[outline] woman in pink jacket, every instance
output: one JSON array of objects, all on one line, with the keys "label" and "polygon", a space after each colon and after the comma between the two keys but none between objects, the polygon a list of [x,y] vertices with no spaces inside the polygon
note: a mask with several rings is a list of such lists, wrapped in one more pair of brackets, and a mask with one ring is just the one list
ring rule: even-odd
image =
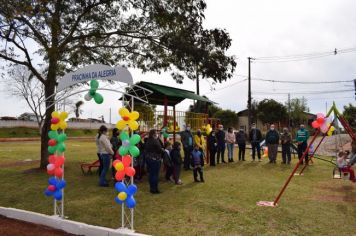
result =
[{"label": "woman in pink jacket", "polygon": [[228,128],[228,131],[226,135],[226,140],[228,152],[228,161],[230,162],[234,162],[233,157],[233,152],[234,146],[236,139],[235,134],[233,132],[233,128],[229,127],[231,128]]}]

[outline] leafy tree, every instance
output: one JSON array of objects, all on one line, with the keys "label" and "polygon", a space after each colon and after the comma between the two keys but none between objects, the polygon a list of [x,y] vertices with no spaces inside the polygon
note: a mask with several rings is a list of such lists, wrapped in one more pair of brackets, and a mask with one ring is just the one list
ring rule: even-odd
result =
[{"label": "leafy tree", "polygon": [[307,101],[304,97],[302,98],[295,98],[290,100],[290,104],[286,103],[287,107],[290,106],[289,109],[289,115],[291,123],[292,126],[295,127],[302,123],[305,123],[307,119],[307,114],[305,113],[310,111],[309,110],[307,103]]},{"label": "leafy tree", "polygon": [[238,122],[238,118],[236,113],[235,112],[228,109],[229,110],[221,110],[217,111],[214,115],[214,118],[216,118],[220,119],[221,123],[223,124],[225,128],[230,127],[236,127]]},{"label": "leafy tree", "polygon": [[[66,73],[88,64],[99,63],[109,65],[115,65],[120,62],[126,66],[140,68],[143,72],[150,71],[156,72],[171,71],[173,76],[178,82],[182,81],[184,72],[190,78],[194,78],[190,75],[196,68],[202,78],[211,78],[216,81],[221,81],[230,78],[236,65],[234,58],[225,55],[226,51],[230,46],[231,40],[227,32],[220,29],[212,29],[208,30],[203,28],[204,12],[206,5],[204,0],[195,1],[191,0],[184,1],[178,0],[139,0],[135,1],[125,0],[58,0],[51,1],[44,0],[0,0],[0,58],[8,62],[8,67],[17,64],[26,66],[36,78],[44,85],[46,114],[42,130],[41,145],[41,169],[46,167],[48,154],[47,147],[48,139],[47,135],[50,125],[50,115],[54,109],[54,98],[50,97],[54,92],[59,78]],[[39,62],[45,67],[45,74],[41,73],[35,61],[39,58],[43,59]]]},{"label": "leafy tree", "polygon": [[287,112],[286,107],[282,104],[272,99],[265,99],[258,103],[257,108],[257,117],[264,123],[272,123],[280,121],[284,121],[287,120]]},{"label": "leafy tree", "polygon": [[354,106],[350,103],[348,106],[344,106],[344,108],[343,115],[346,120],[349,124],[353,130],[356,130],[356,106]]},{"label": "leafy tree", "polygon": [[140,114],[140,116],[138,120],[149,121],[153,121],[154,119],[154,115],[156,108],[156,106],[149,105],[142,103],[138,103],[134,105],[134,110],[139,112]]}]

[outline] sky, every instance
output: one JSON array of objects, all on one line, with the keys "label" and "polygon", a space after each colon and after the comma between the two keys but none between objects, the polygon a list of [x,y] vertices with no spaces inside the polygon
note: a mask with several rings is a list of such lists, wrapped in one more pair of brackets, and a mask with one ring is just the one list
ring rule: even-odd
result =
[{"label": "sky", "polygon": [[[237,68],[233,78],[223,83],[214,85],[215,91],[211,90],[212,80],[201,80],[200,85],[200,91],[223,108],[238,111],[245,109],[247,104],[247,85],[246,76],[248,72],[247,57],[257,58],[251,62],[252,92],[252,97],[258,101],[268,97],[286,104],[289,92],[291,99],[305,97],[312,113],[324,112],[335,101],[339,109],[349,103],[355,104],[354,91],[342,91],[346,90],[354,90],[353,83],[290,84],[273,82],[266,82],[255,79],[297,81],[303,82],[318,81],[326,82],[330,81],[351,80],[356,78],[356,52],[347,53],[307,60],[283,62],[269,62],[257,60],[262,57],[284,56],[328,52],[333,52],[335,48],[339,50],[356,47],[356,15],[354,11],[356,7],[356,0],[271,0],[267,1],[263,0],[207,0],[207,7],[204,24],[206,28],[222,28],[228,31],[232,40],[232,45],[228,52],[229,55],[234,55],[237,59]],[[96,118],[103,115],[108,122],[111,108],[111,119],[114,123],[119,117],[117,111],[122,105],[117,99],[120,95],[108,92],[102,92],[105,102],[99,106],[93,102],[85,102],[82,117],[91,117]],[[195,82],[186,78],[182,85],[175,83],[168,73],[147,73],[143,74],[139,71],[130,69],[135,82],[142,81],[148,81],[189,90],[195,91]],[[5,86],[1,84],[2,105],[0,109],[0,116],[17,116],[29,110],[24,102],[7,94]],[[185,111],[192,102],[187,100],[177,105],[177,110]]]}]

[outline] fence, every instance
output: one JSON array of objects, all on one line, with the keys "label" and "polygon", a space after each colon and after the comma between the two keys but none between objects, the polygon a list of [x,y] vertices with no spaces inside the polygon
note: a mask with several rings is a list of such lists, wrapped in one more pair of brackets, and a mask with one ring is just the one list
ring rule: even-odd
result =
[{"label": "fence", "polygon": [[[37,122],[31,121],[11,120],[0,120],[0,128],[8,128],[21,127],[34,128],[38,128],[38,126]],[[115,125],[106,123],[85,122],[69,122],[68,120],[68,128],[81,129],[97,129],[102,125],[104,125],[111,129],[112,127],[113,129]]]}]

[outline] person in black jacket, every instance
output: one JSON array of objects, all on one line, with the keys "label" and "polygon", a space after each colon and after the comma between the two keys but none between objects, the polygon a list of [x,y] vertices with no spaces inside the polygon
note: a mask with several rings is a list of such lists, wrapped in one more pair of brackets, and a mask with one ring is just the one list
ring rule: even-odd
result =
[{"label": "person in black jacket", "polygon": [[260,130],[256,128],[256,124],[254,123],[253,122],[251,130],[249,134],[249,138],[251,143],[252,153],[252,161],[255,161],[255,153],[257,149],[258,160],[261,161],[261,150],[260,143],[262,139],[262,135]]},{"label": "person in black jacket", "polygon": [[243,129],[240,129],[239,132],[236,133],[236,143],[238,144],[239,152],[239,161],[245,161],[245,154],[246,144],[247,136]]},{"label": "person in black jacket", "polygon": [[163,155],[164,150],[159,140],[158,139],[158,135],[155,129],[153,129],[149,131],[149,135],[146,141],[144,146],[145,148],[145,155],[146,161],[149,171],[149,176],[150,192],[154,194],[161,193],[158,189],[159,174],[161,163],[162,153]]},{"label": "person in black jacket", "polygon": [[270,162],[268,163],[276,163],[276,161],[278,150],[279,138],[279,134],[275,129],[275,128],[274,124],[271,124],[270,129],[267,133],[266,136],[266,144],[268,148],[268,155]]},{"label": "person in black jacket", "polygon": [[219,125],[219,129],[216,134],[217,142],[217,164],[219,164],[220,158],[221,155],[221,159],[222,163],[226,163],[224,159],[225,147],[225,131],[223,129],[223,125]]},{"label": "person in black jacket", "polygon": [[[193,170],[194,182],[204,182],[203,173],[204,160],[204,156],[202,152],[199,149],[199,147],[196,143],[191,154],[191,165],[193,166]],[[197,179],[198,175],[199,172],[200,177],[200,181]]]},{"label": "person in black jacket", "polygon": [[181,151],[181,144],[178,142],[174,142],[173,147],[170,154],[173,165],[173,176],[175,183],[175,184],[180,185],[182,184],[182,181],[180,179],[180,175],[182,162]]},{"label": "person in black jacket", "polygon": [[217,141],[215,131],[211,131],[209,135],[208,134],[207,142],[207,146],[209,151],[210,165],[210,166],[214,166],[216,165],[215,162],[216,157],[215,156],[217,149]]}]

